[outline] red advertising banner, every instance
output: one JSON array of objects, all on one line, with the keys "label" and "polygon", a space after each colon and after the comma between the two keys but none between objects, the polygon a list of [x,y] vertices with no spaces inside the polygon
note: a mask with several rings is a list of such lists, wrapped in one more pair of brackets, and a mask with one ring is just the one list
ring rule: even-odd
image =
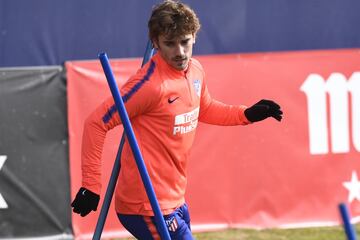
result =
[{"label": "red advertising banner", "polygon": [[[199,124],[189,164],[187,198],[192,219],[192,227],[195,231],[231,227],[293,227],[331,225],[339,224],[338,204],[342,202],[347,203],[355,220],[360,217],[360,130],[360,50],[356,49],[343,50],[221,55],[207,56],[196,56],[205,69],[207,83],[212,97],[225,103],[251,105],[263,98],[275,100],[282,106],[284,117],[281,123],[271,119],[245,126],[225,127]],[[68,82],[68,115],[70,144],[71,192],[73,198],[81,185],[80,159],[81,141],[84,118],[106,97],[110,95],[104,74],[98,61],[66,62]],[[119,144],[122,129],[119,127],[108,133],[103,153],[103,197]],[[73,214],[73,225],[76,236],[80,239],[88,238],[94,230],[99,211],[83,218]],[[119,85],[138,69],[141,59],[113,60],[111,64]],[[108,217],[103,236],[110,237],[126,235],[118,220],[112,206]]]}]

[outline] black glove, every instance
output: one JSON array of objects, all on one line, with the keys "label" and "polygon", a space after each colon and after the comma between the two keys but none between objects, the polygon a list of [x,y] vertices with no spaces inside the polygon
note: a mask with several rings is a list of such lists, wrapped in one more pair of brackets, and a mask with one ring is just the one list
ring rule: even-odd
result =
[{"label": "black glove", "polygon": [[281,121],[283,112],[280,110],[280,106],[276,103],[273,101],[264,99],[250,107],[245,110],[244,113],[246,117],[249,121],[254,122],[261,121],[269,117],[272,117],[279,121]]},{"label": "black glove", "polygon": [[92,210],[96,211],[99,202],[100,196],[97,194],[85,188],[81,187],[78,192],[74,200],[71,204],[71,207],[73,207],[73,212],[79,214],[83,217],[90,213]]}]

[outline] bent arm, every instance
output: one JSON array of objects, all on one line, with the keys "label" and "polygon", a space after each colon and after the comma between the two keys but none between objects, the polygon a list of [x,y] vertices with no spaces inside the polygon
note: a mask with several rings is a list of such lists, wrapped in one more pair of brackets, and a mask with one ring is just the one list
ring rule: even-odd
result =
[{"label": "bent arm", "polygon": [[[87,118],[84,124],[81,155],[82,167],[82,186],[96,193],[100,194],[101,188],[101,159],[103,147],[106,135],[108,131],[121,124],[121,120],[117,111],[113,98],[109,97]],[[155,89],[148,83],[142,83],[143,73],[142,74],[131,79],[122,87],[121,91],[127,112],[130,119],[150,111],[153,106],[157,104],[158,89]],[[139,87],[139,81],[141,84]]]},{"label": "bent arm", "polygon": [[110,97],[99,106],[94,112],[89,115],[85,121],[82,139],[81,159],[82,163],[81,167],[82,169],[82,186],[96,193],[100,194],[101,188],[101,159],[102,151],[106,135],[107,132],[113,128],[121,123],[119,116],[116,110],[112,111],[111,109],[114,104],[112,97]]}]

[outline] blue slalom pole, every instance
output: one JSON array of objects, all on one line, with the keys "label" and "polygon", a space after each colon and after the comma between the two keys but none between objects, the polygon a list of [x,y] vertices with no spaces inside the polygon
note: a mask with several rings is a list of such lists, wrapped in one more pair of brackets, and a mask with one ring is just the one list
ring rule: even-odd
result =
[{"label": "blue slalom pole", "polygon": [[106,53],[100,53],[99,57],[105,74],[119,114],[128,140],[132,151],[144,185],[145,189],[153,210],[157,224],[159,233],[162,239],[170,240],[170,236],[168,231],[160,209],[154,190],[140,151],[128,116],[125,107],[124,103],[122,99],[119,91]]},{"label": "blue slalom pole", "polygon": [[150,59],[153,56],[154,52],[154,48],[153,48],[151,40],[148,40],[145,52],[142,63],[142,66],[146,64]]},{"label": "blue slalom pole", "polygon": [[[121,167],[121,157],[122,151],[125,141],[125,132],[123,132],[118,150],[109,181],[107,188],[102,206],[96,226],[92,240],[97,240],[101,239],[101,237],[110,206],[115,188],[117,180]],[[143,57],[142,66],[148,62],[151,58],[154,53],[154,48],[153,50],[151,40],[148,40],[148,41],[145,52]]]},{"label": "blue slalom pole", "polygon": [[[122,151],[125,141],[125,132],[123,132],[118,150],[111,174],[106,192],[102,206],[96,226],[94,234],[92,239],[95,240],[99,240],[101,237],[110,206],[112,199],[117,180],[120,171],[121,165],[121,157]],[[154,49],[152,48],[152,44],[150,40],[148,40],[148,41],[145,52],[143,57],[142,66],[144,65],[150,60],[154,53]]]},{"label": "blue slalom pole", "polygon": [[340,213],[342,218],[343,224],[344,229],[348,240],[356,240],[356,233],[353,226],[352,225],[350,221],[351,217],[346,205],[344,203],[340,203],[339,206]]}]

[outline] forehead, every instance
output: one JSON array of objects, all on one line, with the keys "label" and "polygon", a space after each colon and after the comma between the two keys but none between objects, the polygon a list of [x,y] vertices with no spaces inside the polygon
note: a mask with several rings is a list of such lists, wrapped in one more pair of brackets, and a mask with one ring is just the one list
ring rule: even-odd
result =
[{"label": "forehead", "polygon": [[164,35],[160,35],[159,37],[159,41],[170,41],[175,42],[184,40],[193,38],[193,34],[183,34],[185,35],[174,36]]}]

